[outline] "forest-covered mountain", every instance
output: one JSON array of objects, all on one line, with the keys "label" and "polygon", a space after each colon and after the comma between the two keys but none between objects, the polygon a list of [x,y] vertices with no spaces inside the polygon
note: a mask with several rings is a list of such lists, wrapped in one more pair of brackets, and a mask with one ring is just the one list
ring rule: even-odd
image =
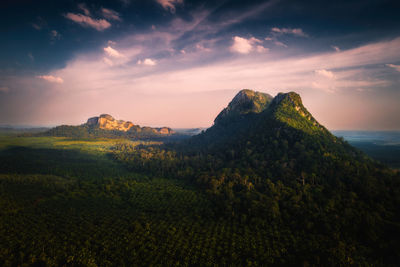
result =
[{"label": "forest-covered mountain", "polygon": [[46,136],[58,136],[80,138],[100,137],[109,138],[153,138],[169,136],[175,134],[175,131],[167,127],[156,128],[148,127],[141,127],[129,121],[117,120],[109,114],[101,114],[101,116],[89,118],[86,123],[78,126],[61,125],[51,129],[42,134]]},{"label": "forest-covered mountain", "polygon": [[[83,125],[52,129],[73,138],[33,137],[6,137],[0,140],[0,266],[34,266],[140,266],[144,265],[233,266],[398,266],[400,259],[400,181],[399,172],[373,160],[340,138],[335,137],[312,116],[303,105],[300,96],[293,92],[279,94],[275,96],[249,90],[241,90],[215,119],[213,126],[197,135],[178,142],[164,142],[149,140],[125,140],[142,138],[149,139],[146,135],[129,135],[136,126],[130,123],[110,119],[107,115],[92,118]],[[108,136],[114,138],[83,140],[79,137]],[[163,135],[159,134],[149,137],[155,139]],[[116,139],[117,134],[126,139]]]},{"label": "forest-covered mountain", "polygon": [[214,125],[202,133],[178,144],[161,146],[143,146],[133,147],[123,144],[115,148],[114,157],[127,165],[130,169],[148,174],[178,178],[195,183],[209,193],[222,213],[228,216],[237,217],[279,230],[282,234],[281,238],[289,239],[296,243],[297,247],[286,246],[285,249],[292,249],[293,257],[299,259],[303,257],[315,264],[330,265],[334,263],[350,264],[361,263],[395,263],[398,257],[400,226],[400,181],[398,172],[374,161],[342,139],[334,136],[311,115],[303,105],[300,96],[293,92],[279,94],[273,98],[266,94],[242,89],[215,119]]}]

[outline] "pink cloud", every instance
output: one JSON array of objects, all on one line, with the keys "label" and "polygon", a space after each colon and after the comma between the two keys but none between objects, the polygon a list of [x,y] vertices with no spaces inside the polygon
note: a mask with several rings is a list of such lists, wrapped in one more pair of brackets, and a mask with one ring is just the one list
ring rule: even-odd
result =
[{"label": "pink cloud", "polygon": [[120,53],[120,52],[115,49],[114,49],[110,46],[107,47],[103,49],[110,57],[120,58],[124,57],[124,55]]},{"label": "pink cloud", "polygon": [[[118,112],[137,123],[155,124],[162,122],[169,126],[181,127],[196,126],[192,124],[210,125],[217,114],[241,88],[250,88],[267,92],[273,95],[281,91],[286,92],[292,90],[300,93],[307,107],[326,127],[337,127],[345,125],[343,121],[350,123],[348,117],[355,105],[359,105],[362,111],[367,112],[358,117],[354,115],[354,127],[359,126],[369,111],[362,108],[367,105],[363,95],[384,90],[392,82],[381,75],[374,75],[382,70],[382,66],[388,62],[400,62],[400,38],[389,41],[376,42],[336,53],[333,49],[327,52],[293,56],[284,52],[271,54],[250,53],[242,57],[232,57],[222,60],[216,60],[206,65],[195,64],[205,55],[198,50],[187,50],[185,55],[180,53],[172,54],[155,67],[151,67],[152,55],[171,47],[168,43],[176,37],[156,31],[149,35],[142,34],[118,41],[118,46],[126,57],[130,62],[111,69],[108,65],[118,58],[110,57],[111,62],[104,61],[105,51],[96,52],[91,55],[83,54],[70,61],[65,68],[52,72],[54,76],[63,77],[66,81],[61,85],[55,85],[65,90],[50,90],[55,84],[47,84],[31,81],[27,84],[41,88],[48,88],[49,92],[55,93],[58,100],[50,101],[57,104],[47,109],[61,118],[60,113],[70,107],[85,113],[77,122],[84,121],[91,114],[109,112],[119,118]],[[184,99],[192,105],[180,103],[174,96],[190,95],[194,98]],[[210,98],[211,92],[221,92],[221,97],[217,102]],[[334,68],[334,80],[315,72],[328,73]],[[213,47],[212,56],[221,52],[217,47]],[[150,47],[147,44],[160,39],[162,41]],[[254,49],[261,44],[253,39]],[[391,99],[398,100],[398,93],[392,95]],[[193,108],[194,102],[199,109],[196,114]],[[400,109],[396,108],[391,114],[399,114]],[[336,108],[340,114],[330,115]],[[133,64],[138,58],[142,59],[139,64]],[[379,64],[379,69],[373,68],[374,64]],[[183,64],[179,69],[174,67]],[[377,106],[376,102],[368,103]],[[201,93],[204,97],[196,97]],[[365,65],[372,66],[364,69]],[[233,90],[223,91],[228,88]]]},{"label": "pink cloud", "polygon": [[183,0],[157,0],[157,1],[165,10],[169,10],[171,13],[175,13],[176,9],[176,5],[179,4],[183,4]]},{"label": "pink cloud", "polygon": [[389,67],[390,67],[400,72],[400,65],[388,64],[385,65]]},{"label": "pink cloud", "polygon": [[37,76],[37,78],[39,78],[49,82],[54,83],[62,84],[65,81],[62,78],[50,75],[44,75],[40,76]]},{"label": "pink cloud", "polygon": [[137,63],[139,65],[154,66],[158,63],[154,60],[149,58],[144,59],[142,62],[142,60],[138,60]]},{"label": "pink cloud", "polygon": [[114,66],[114,65],[113,61],[106,57],[104,57],[103,60],[104,63],[110,66]]},{"label": "pink cloud", "polygon": [[269,51],[269,48],[267,48],[261,45],[257,45],[256,48],[255,48],[258,53],[265,53]]},{"label": "pink cloud", "polygon": [[78,3],[78,8],[82,11],[83,11],[86,16],[90,16],[90,12],[86,5],[87,4],[81,3],[79,5]]},{"label": "pink cloud", "polygon": [[262,41],[254,37],[252,37],[248,39],[237,36],[233,36],[233,43],[230,49],[233,52],[243,54],[248,54],[253,51],[262,52],[266,52],[269,50],[260,45],[255,46],[258,42],[258,44],[262,43]]},{"label": "pink cloud", "polygon": [[331,79],[335,78],[335,76],[333,72],[325,70],[326,69],[321,69],[319,70],[315,70],[315,73],[321,76]]},{"label": "pink cloud", "polygon": [[102,8],[101,11],[104,17],[110,20],[114,20],[121,21],[120,14],[117,12],[113,10],[105,8]]},{"label": "pink cloud", "polygon": [[94,19],[88,16],[80,14],[68,13],[64,16],[67,18],[83,26],[87,27],[91,27],[99,31],[102,31],[110,27],[111,25],[107,20],[103,19]]}]

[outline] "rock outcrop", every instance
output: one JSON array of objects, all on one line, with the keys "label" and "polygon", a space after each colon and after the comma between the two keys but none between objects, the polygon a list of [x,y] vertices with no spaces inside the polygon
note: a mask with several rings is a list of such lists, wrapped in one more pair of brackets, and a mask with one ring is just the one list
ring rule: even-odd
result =
[{"label": "rock outcrop", "polygon": [[99,129],[108,130],[120,131],[127,132],[145,132],[158,134],[165,135],[169,135],[175,133],[171,128],[165,127],[159,128],[145,127],[141,127],[138,125],[136,125],[129,121],[120,120],[116,120],[115,118],[108,114],[101,114],[100,116],[96,117],[89,118],[84,125],[91,127],[98,127]]}]

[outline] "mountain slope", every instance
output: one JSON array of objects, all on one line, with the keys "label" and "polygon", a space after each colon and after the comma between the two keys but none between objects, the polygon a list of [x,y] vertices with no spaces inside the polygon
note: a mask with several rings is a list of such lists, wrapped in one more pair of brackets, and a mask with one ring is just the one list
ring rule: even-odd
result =
[{"label": "mountain slope", "polygon": [[[252,229],[269,229],[271,235],[258,238],[274,244],[281,244],[281,258],[272,256],[278,265],[330,266],[344,266],[358,264],[362,266],[395,266],[399,261],[400,237],[400,178],[397,172],[371,160],[364,154],[330,133],[326,128],[319,124],[303,105],[299,95],[293,92],[277,95],[271,102],[267,96],[263,105],[257,106],[257,98],[246,97],[260,95],[246,91],[235,97],[216,119],[214,125],[201,134],[175,145],[140,147],[116,146],[113,157],[125,163],[130,169],[159,177],[179,178],[187,182],[193,182],[199,189],[208,193],[220,215],[246,224]],[[272,244],[271,251],[277,248]]]}]

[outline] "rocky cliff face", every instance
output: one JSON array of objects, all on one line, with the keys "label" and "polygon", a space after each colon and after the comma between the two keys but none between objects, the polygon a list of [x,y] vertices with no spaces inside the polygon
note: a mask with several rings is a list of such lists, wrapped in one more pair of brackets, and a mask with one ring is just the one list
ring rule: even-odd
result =
[{"label": "rocky cliff face", "polygon": [[88,119],[86,125],[93,126],[97,126],[101,129],[110,130],[128,131],[129,130],[134,126],[135,126],[132,122],[128,121],[118,120],[114,119],[111,115],[105,114],[103,114],[98,117],[93,117]]},{"label": "rocky cliff face", "polygon": [[96,117],[89,118],[85,125],[93,127],[97,127],[101,129],[108,130],[114,130],[128,132],[128,131],[135,132],[150,132],[165,135],[169,135],[175,133],[173,130],[167,127],[157,128],[145,127],[141,127],[138,125],[136,125],[129,121],[117,120],[110,115],[106,114],[101,114],[100,116]]}]

